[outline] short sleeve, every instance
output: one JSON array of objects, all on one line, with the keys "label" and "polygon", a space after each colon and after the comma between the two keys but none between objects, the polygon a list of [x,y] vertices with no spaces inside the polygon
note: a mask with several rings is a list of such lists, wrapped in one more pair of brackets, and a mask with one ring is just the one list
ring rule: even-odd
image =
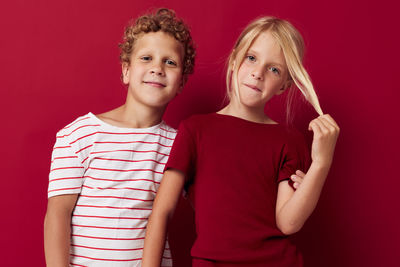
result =
[{"label": "short sleeve", "polygon": [[71,146],[66,137],[58,135],[53,149],[51,161],[51,167],[49,177],[48,198],[58,195],[69,194],[80,194],[83,182],[84,168],[78,157]]},{"label": "short sleeve", "polygon": [[285,145],[283,149],[283,153],[280,165],[278,178],[277,182],[280,182],[284,180],[290,179],[290,176],[296,172],[296,170],[300,170],[306,173],[310,165],[310,152],[306,143],[303,136],[299,133],[295,133],[291,135],[288,141]]},{"label": "short sleeve", "polygon": [[178,133],[174,141],[168,161],[166,165],[165,170],[172,169],[176,169],[182,171],[185,175],[185,180],[190,180],[192,177],[192,175],[195,171],[196,146],[193,136],[189,130],[185,121],[180,124],[178,129]]}]

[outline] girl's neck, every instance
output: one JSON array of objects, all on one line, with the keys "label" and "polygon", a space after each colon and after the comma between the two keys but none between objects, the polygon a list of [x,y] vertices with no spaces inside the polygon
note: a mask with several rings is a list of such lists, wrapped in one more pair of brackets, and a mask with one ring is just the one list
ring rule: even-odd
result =
[{"label": "girl's neck", "polygon": [[216,113],[219,113],[217,114],[229,115],[240,118],[250,121],[258,123],[271,124],[277,124],[277,123],[268,117],[264,112],[264,108],[253,108],[247,107],[242,104],[238,103],[232,99],[232,101],[225,107]]}]

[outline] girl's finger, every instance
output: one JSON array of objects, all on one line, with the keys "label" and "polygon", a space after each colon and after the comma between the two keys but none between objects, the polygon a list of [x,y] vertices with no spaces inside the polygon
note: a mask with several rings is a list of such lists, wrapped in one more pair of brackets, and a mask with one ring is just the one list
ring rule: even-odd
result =
[{"label": "girl's finger", "polygon": [[328,117],[321,117],[320,120],[325,126],[329,131],[333,132],[337,130],[337,126],[333,124],[332,123],[331,121],[326,118]]},{"label": "girl's finger", "polygon": [[301,183],[303,180],[303,178],[299,176],[295,175],[293,175],[292,174],[291,179],[293,182],[297,182]]},{"label": "girl's finger", "polygon": [[314,119],[314,120],[310,122],[309,126],[309,130],[312,130],[314,133],[314,135],[321,135],[322,133],[320,126],[318,124],[316,119]]},{"label": "girl's finger", "polygon": [[305,173],[300,170],[296,170],[295,174],[298,176],[300,176],[302,179],[305,175]]},{"label": "girl's finger", "polygon": [[327,114],[323,116],[324,119],[329,121],[331,125],[333,125],[338,131],[339,129],[339,127],[335,120],[328,114]]}]

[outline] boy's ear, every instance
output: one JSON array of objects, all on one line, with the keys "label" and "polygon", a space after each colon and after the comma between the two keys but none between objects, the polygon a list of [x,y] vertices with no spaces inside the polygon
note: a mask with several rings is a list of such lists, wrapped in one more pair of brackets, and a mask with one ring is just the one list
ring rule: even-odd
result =
[{"label": "boy's ear", "polygon": [[188,79],[188,75],[187,74],[183,74],[185,75],[182,75],[182,77],[180,85],[178,90],[177,93],[178,94],[182,92],[183,88],[186,83]]},{"label": "boy's ear", "polygon": [[122,74],[122,79],[123,83],[127,85],[128,83],[129,85],[129,64],[125,62],[124,63],[123,62],[121,66]]}]

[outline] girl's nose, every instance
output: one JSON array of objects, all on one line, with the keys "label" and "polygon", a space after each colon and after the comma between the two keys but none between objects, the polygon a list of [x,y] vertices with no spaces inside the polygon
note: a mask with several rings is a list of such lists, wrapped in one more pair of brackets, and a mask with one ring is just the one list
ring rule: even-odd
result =
[{"label": "girl's nose", "polygon": [[251,75],[254,79],[258,80],[262,80],[262,70],[258,69],[254,69],[251,73]]}]

